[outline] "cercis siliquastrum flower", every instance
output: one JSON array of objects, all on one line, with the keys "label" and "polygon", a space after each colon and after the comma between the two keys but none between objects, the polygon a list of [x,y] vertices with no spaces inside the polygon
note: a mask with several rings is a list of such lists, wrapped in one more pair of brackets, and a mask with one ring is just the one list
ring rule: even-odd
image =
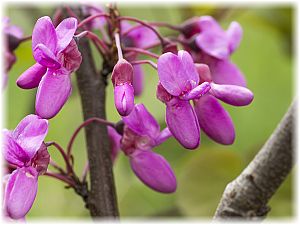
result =
[{"label": "cercis siliquastrum flower", "polygon": [[4,214],[10,218],[15,219],[23,219],[32,206],[37,193],[38,183],[38,176],[46,172],[50,159],[44,140],[48,131],[48,121],[36,115],[28,115],[23,119],[13,131],[5,130],[3,132],[3,145],[2,149],[4,158],[9,165],[16,168],[9,176],[5,184],[4,197]]},{"label": "cercis siliquastrum flower", "polygon": [[168,128],[161,131],[158,123],[152,115],[147,110],[143,104],[136,104],[132,112],[127,116],[122,118],[125,124],[121,141],[121,149],[129,159],[131,167],[138,178],[147,186],[159,192],[167,193],[171,193],[175,191],[177,186],[176,178],[169,164],[164,157],[154,152],[153,149],[161,144],[170,137],[172,136]]},{"label": "cercis siliquastrum flower", "polygon": [[2,19],[4,38],[4,69],[2,81],[2,87],[5,87],[7,82],[8,74],[7,74],[12,67],[13,65],[16,61],[16,57],[14,51],[19,45],[21,43],[23,36],[23,31],[17,26],[10,24],[10,20],[8,17],[4,17],[6,18]]},{"label": "cercis siliquastrum flower", "polygon": [[77,18],[68,18],[64,20],[55,28],[49,16],[39,18],[34,27],[32,35],[32,49],[34,58],[37,63],[36,63],[24,72],[17,80],[17,85],[22,88],[27,89],[38,87],[35,106],[36,114],[44,118],[49,119],[53,117],[58,113],[65,103],[70,95],[72,90],[71,79],[70,74],[79,68],[82,58],[75,41],[73,37],[77,28]]},{"label": "cercis siliquastrum flower", "polygon": [[176,55],[169,52],[159,56],[157,68],[158,67],[159,84],[157,90],[157,98],[166,104],[166,123],[173,135],[185,148],[194,149],[198,147],[200,143],[200,128],[195,111],[189,101],[200,97],[208,92],[210,88],[209,82],[204,82],[200,84],[200,79],[192,58],[187,51],[182,50]]},{"label": "cercis siliquastrum flower", "polygon": [[183,34],[181,38],[191,44],[183,46],[192,53],[194,61],[198,63],[203,63],[208,65],[210,69],[212,78],[216,84],[229,84],[242,86],[246,86],[246,81],[243,75],[239,69],[230,59],[231,54],[239,47],[243,32],[241,26],[236,22],[231,22],[228,29],[225,32],[214,18],[210,16],[203,16],[190,19],[181,25]]}]

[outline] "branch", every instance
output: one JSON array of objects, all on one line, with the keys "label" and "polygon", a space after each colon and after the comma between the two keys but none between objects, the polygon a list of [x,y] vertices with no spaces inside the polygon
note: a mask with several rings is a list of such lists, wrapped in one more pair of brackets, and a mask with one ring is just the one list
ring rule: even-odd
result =
[{"label": "branch", "polygon": [[250,220],[257,220],[262,219],[266,216],[270,209],[267,205],[268,202],[285,179],[291,170],[294,163],[293,157],[294,155],[293,144],[294,126],[294,122],[296,107],[296,101],[294,101],[287,112],[284,117],[268,140],[252,161],[236,179],[227,185],[224,192],[215,214],[214,219],[223,219],[242,218]]},{"label": "branch", "polygon": [[[105,125],[97,123],[92,123],[85,127],[85,132],[87,149],[90,172],[90,182],[91,188],[86,203],[91,215],[93,218],[108,217],[118,217],[117,199],[114,182],[112,167],[107,129]],[[105,106],[105,79],[98,74],[97,74],[92,55],[90,45],[87,39],[84,38],[79,41],[79,49],[82,55],[83,60],[81,65],[76,74],[78,87],[81,99],[84,120],[95,117],[106,119]],[[81,8],[73,10],[83,19]]]}]

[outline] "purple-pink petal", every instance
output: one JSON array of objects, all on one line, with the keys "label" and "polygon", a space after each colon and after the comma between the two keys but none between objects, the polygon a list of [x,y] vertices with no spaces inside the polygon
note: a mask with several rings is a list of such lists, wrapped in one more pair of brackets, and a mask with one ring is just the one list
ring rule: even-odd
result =
[{"label": "purple-pink petal", "polygon": [[70,74],[66,73],[61,70],[55,72],[48,70],[47,74],[43,77],[38,88],[36,96],[36,101],[35,106],[36,110],[36,114],[43,118],[48,119],[54,117],[61,109],[68,99],[71,93],[72,89]]},{"label": "purple-pink petal", "polygon": [[168,127],[173,135],[178,141],[181,145],[188,149],[194,149],[198,147],[200,143],[200,127],[197,119],[196,114],[193,108],[188,101],[173,98],[170,102],[167,103],[166,114],[166,122]]},{"label": "purple-pink petal", "polygon": [[56,28],[56,32],[58,44],[56,51],[58,53],[62,51],[69,45],[72,40],[77,28],[77,19],[73,17],[71,17],[63,20]]},{"label": "purple-pink petal", "polygon": [[33,55],[35,60],[40,64],[48,68],[54,69],[55,70],[60,68],[61,66],[61,65],[57,58],[52,51],[42,44],[38,44],[33,51]]},{"label": "purple-pink petal", "polygon": [[113,128],[112,127],[108,127],[108,133],[110,148],[111,152],[111,156],[113,163],[117,157],[120,150],[121,140],[122,136]]},{"label": "purple-pink petal", "polygon": [[228,36],[229,47],[230,53],[234,52],[238,47],[242,38],[243,32],[242,28],[238,22],[233,21],[230,25],[226,32],[227,38]]},{"label": "purple-pink petal", "polygon": [[157,146],[161,144],[169,138],[173,136],[168,127],[166,127],[166,128],[162,130],[157,138],[156,138],[155,142],[155,146]]},{"label": "purple-pink petal", "polygon": [[30,114],[32,115],[30,115],[26,116],[18,125],[12,133],[12,136],[16,142],[20,145],[30,158],[31,159],[39,149],[41,146],[47,134],[48,130],[48,121],[39,117],[39,116]]},{"label": "purple-pink petal", "polygon": [[233,143],[235,138],[235,132],[233,123],[230,116],[226,110],[222,106],[214,96],[208,94],[203,96],[198,100],[194,100],[195,106],[195,111],[197,115],[201,129],[212,139],[220,144],[229,145]]},{"label": "purple-pink petal", "polygon": [[21,146],[16,142],[12,136],[11,131],[5,130],[3,130],[3,147],[2,145],[4,159],[9,163],[16,166],[20,167],[24,166],[27,162],[29,162],[31,158],[27,153],[27,152],[23,150]]},{"label": "purple-pink petal", "polygon": [[45,75],[47,68],[37,63],[35,63],[35,64],[22,73],[16,82],[18,86],[24,89],[31,89],[37,87],[38,87],[39,84],[43,76],[44,75]]},{"label": "purple-pink petal", "polygon": [[189,92],[181,96],[180,95],[180,99],[187,100],[192,100],[200,97],[205,94],[211,89],[210,84],[209,82],[205,82],[201,84],[196,87]]},{"label": "purple-pink petal", "polygon": [[242,86],[246,87],[246,81],[244,76],[235,64],[234,64],[228,60],[213,60],[209,62],[209,66],[210,68],[213,81],[218,84],[228,84]]},{"label": "purple-pink petal", "polygon": [[42,44],[46,46],[51,52],[55,53],[57,46],[57,37],[55,29],[50,17],[46,16],[45,16],[38,19],[34,27],[32,34],[32,50],[34,50],[38,44]]},{"label": "purple-pink petal", "polygon": [[30,167],[24,167],[15,170],[10,176],[5,189],[4,196],[4,208],[5,212],[10,218],[15,219],[19,219],[24,217],[28,212],[31,208],[35,199],[37,193],[38,183],[38,173],[34,168]]},{"label": "purple-pink petal", "polygon": [[143,136],[145,135],[150,137],[154,139],[158,136],[160,131],[160,127],[158,123],[155,119],[148,111],[143,104],[136,104],[134,108],[131,113],[127,116],[123,118],[124,123],[132,130],[139,135]]},{"label": "purple-pink petal", "polygon": [[178,55],[169,52],[161,55],[158,60],[158,71],[159,79],[163,87],[171,94],[175,96],[178,96],[184,93],[189,91],[198,85],[199,81],[199,77],[192,58],[187,51],[182,50],[178,52]]},{"label": "purple-pink petal", "polygon": [[198,23],[201,30],[205,32],[205,31],[220,32],[224,32],[222,28],[214,18],[210,16],[201,16]]},{"label": "purple-pink petal", "polygon": [[166,193],[171,193],[176,191],[177,184],[175,175],[172,169],[167,161],[160,155],[151,151],[136,150],[130,157],[130,161],[131,167],[134,172],[139,179],[146,185],[151,188],[159,192]]},{"label": "purple-pink petal", "polygon": [[229,57],[229,53],[228,42],[226,38],[223,33],[216,32],[210,31],[204,31],[206,32],[201,32],[196,38],[195,40],[198,47],[206,53],[218,59],[226,59]]},{"label": "purple-pink petal", "polygon": [[134,90],[132,85],[128,83],[125,83],[121,85],[116,85],[114,88],[114,98],[115,106],[118,112],[121,116],[128,116],[132,111],[134,107]]},{"label": "purple-pink petal", "polygon": [[236,106],[243,106],[247,105],[251,103],[254,97],[252,92],[248,89],[244,87],[235,85],[222,85],[211,83],[212,90],[211,88],[210,93],[216,97],[217,98],[226,103]]}]

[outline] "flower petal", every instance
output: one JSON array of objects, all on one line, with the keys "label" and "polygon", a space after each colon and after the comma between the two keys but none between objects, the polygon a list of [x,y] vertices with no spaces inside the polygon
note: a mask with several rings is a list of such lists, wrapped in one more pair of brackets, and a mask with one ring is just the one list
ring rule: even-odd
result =
[{"label": "flower petal", "polygon": [[169,138],[173,136],[168,127],[166,127],[166,128],[162,130],[157,138],[156,138],[155,142],[155,146],[157,146],[161,144]]},{"label": "flower petal", "polygon": [[56,57],[51,50],[46,47],[46,46],[42,44],[38,44],[33,51],[33,55],[35,60],[40,64],[48,68],[55,69],[59,69],[61,66],[60,62],[58,61]]},{"label": "flower petal", "polygon": [[201,16],[199,19],[198,23],[201,30],[202,31],[208,31],[219,32],[223,32],[223,30],[222,28],[214,18],[210,16]]},{"label": "flower petal", "polygon": [[157,36],[156,35],[152,30],[144,26],[138,26],[138,27],[129,32],[126,36],[126,37],[131,39],[134,46],[131,47],[145,48],[157,42],[158,40]]},{"label": "flower petal", "polygon": [[120,150],[121,140],[122,136],[113,128],[112,127],[108,127],[108,133],[110,146],[111,152],[111,157],[113,162],[114,162]]},{"label": "flower petal", "polygon": [[127,83],[125,83],[121,85],[116,85],[114,88],[114,98],[115,106],[118,112],[121,116],[125,116],[129,115],[132,111],[134,107],[134,90],[132,85]]},{"label": "flower petal", "polygon": [[132,130],[136,133],[141,136],[146,135],[154,139],[159,135],[160,129],[158,122],[155,119],[147,110],[143,104],[136,104],[134,108],[131,113],[127,116],[123,118],[124,123]]},{"label": "flower petal", "polygon": [[228,145],[232,144],[234,142],[235,136],[234,126],[229,114],[222,106],[215,97],[208,94],[203,96],[198,100],[194,100],[195,105],[195,109],[199,122],[201,129],[212,139],[217,142],[221,144]]},{"label": "flower petal", "polygon": [[24,217],[28,212],[31,208],[35,199],[37,193],[38,183],[38,173],[34,168],[30,167],[22,167],[24,168],[16,169],[10,176],[8,182],[5,189],[4,198],[4,208],[8,216],[13,219],[19,219]]},{"label": "flower petal", "polygon": [[238,47],[242,38],[243,32],[242,28],[239,23],[238,23],[234,21],[233,23],[232,21],[227,31],[226,32],[228,38],[229,44],[230,53],[234,52]]},{"label": "flower petal", "polygon": [[166,114],[166,122],[168,127],[173,135],[179,142],[183,146],[188,149],[194,149],[198,147],[200,143],[200,129],[198,121],[195,112],[193,108],[188,101],[173,98],[170,102],[167,103]]},{"label": "flower petal", "polygon": [[202,32],[197,36],[195,40],[198,47],[205,52],[211,56],[212,56],[218,59],[227,59],[229,56],[229,51],[228,42],[225,35],[222,33],[215,32],[211,31],[205,31],[207,32]]},{"label": "flower petal", "polygon": [[7,162],[16,166],[20,167],[24,166],[27,162],[29,162],[31,158],[27,153],[27,152],[22,149],[20,145],[16,142],[12,136],[12,132],[9,131],[5,129],[4,131],[3,129],[3,154],[4,158]]},{"label": "flower petal", "polygon": [[24,149],[30,158],[31,159],[39,149],[41,146],[47,134],[48,130],[48,121],[39,117],[39,116],[30,114],[32,115],[30,115],[26,116],[18,125],[12,133],[13,138],[14,138],[19,145]]},{"label": "flower petal", "polygon": [[209,82],[203,82],[203,83],[197,86],[189,92],[181,96],[180,95],[180,99],[186,100],[190,100],[198,98],[203,95],[205,94],[211,89],[210,84]]},{"label": "flower petal", "polygon": [[241,72],[236,65],[231,62],[228,60],[215,60],[211,62],[210,62],[209,66],[211,70],[212,80],[213,78],[214,83],[221,84],[228,84],[241,86],[246,87],[246,81],[243,74]]},{"label": "flower petal", "polygon": [[77,19],[73,17],[71,17],[63,20],[56,28],[57,42],[58,40],[57,47],[57,53],[61,52],[62,51],[69,45],[72,40],[77,28]]},{"label": "flower petal", "polygon": [[182,50],[178,52],[178,56],[172,53],[168,52],[161,55],[158,60],[158,71],[159,79],[163,87],[171,94],[175,96],[178,96],[192,89],[198,85],[199,81],[199,77],[196,68],[190,55],[187,51]]},{"label": "flower petal", "polygon": [[49,70],[46,75],[42,79],[38,88],[36,98],[36,102],[35,106],[37,115],[41,116],[43,118],[49,119],[55,116],[61,109],[68,99],[71,93],[72,89],[70,75],[62,71],[58,71],[54,72]]},{"label": "flower petal", "polygon": [[252,92],[248,89],[247,88],[235,85],[220,85],[212,83],[211,84],[212,90],[211,88],[210,93],[219,99],[226,103],[236,106],[243,106],[247,105],[251,103],[254,97]]},{"label": "flower petal", "polygon": [[48,48],[52,53],[55,53],[57,46],[57,37],[55,29],[51,20],[49,16],[45,16],[38,19],[34,27],[32,34],[32,48],[33,52],[34,50],[38,44],[42,44]]},{"label": "flower petal", "polygon": [[170,166],[168,162],[162,156],[151,151],[136,150],[130,157],[130,161],[131,167],[134,172],[139,179],[146,185],[151,188],[159,192],[166,193],[171,193],[176,191],[177,184],[175,175]]},{"label": "flower petal", "polygon": [[45,73],[46,73],[47,68],[37,63],[36,63],[24,72],[21,75],[17,80],[16,82],[18,86],[24,89],[29,89],[37,87],[39,85],[40,81]]}]

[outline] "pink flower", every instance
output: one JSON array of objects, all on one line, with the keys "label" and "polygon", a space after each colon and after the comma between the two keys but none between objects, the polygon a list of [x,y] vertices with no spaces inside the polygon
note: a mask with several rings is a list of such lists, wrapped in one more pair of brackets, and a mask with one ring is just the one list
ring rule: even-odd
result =
[{"label": "pink flower", "polygon": [[13,131],[4,130],[3,154],[6,161],[10,164],[18,168],[9,175],[4,192],[4,209],[5,215],[13,219],[23,219],[32,206],[36,196],[38,184],[38,176],[46,172],[49,163],[50,157],[47,151],[46,145],[43,143],[48,131],[48,121],[35,115],[28,115],[23,119]]},{"label": "pink flower", "polygon": [[77,28],[77,20],[74,18],[68,18],[63,20],[55,29],[51,19],[47,16],[41,18],[37,21],[33,30],[32,39],[32,44],[33,56],[37,63],[32,66],[19,77],[17,81],[17,85],[22,88],[27,89],[38,87],[35,106],[37,115],[48,119],[54,117],[64,105],[71,93],[72,89],[70,76],[72,72],[78,69],[81,63],[82,58],[76,43],[73,39],[74,34]]}]

